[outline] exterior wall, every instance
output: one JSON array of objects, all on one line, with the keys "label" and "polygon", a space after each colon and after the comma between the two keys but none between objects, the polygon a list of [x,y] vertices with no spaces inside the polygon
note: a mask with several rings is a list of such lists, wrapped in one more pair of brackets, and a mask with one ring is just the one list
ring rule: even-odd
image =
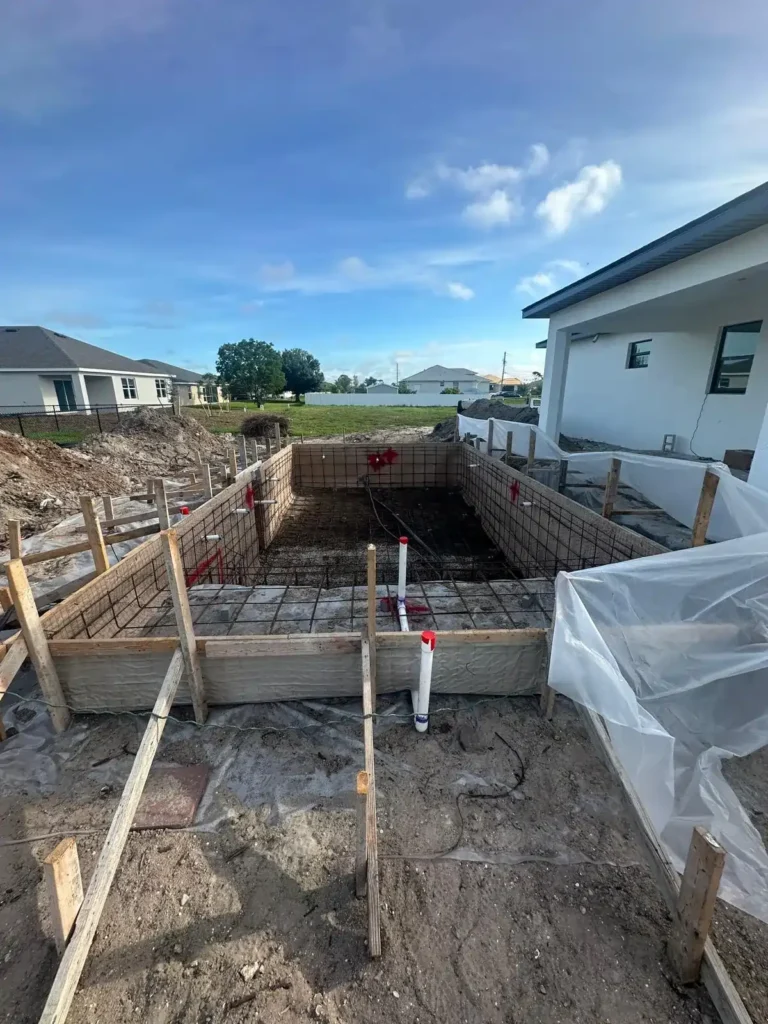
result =
[{"label": "exterior wall", "polygon": [[309,393],[305,395],[305,404],[310,405],[337,406],[438,406],[455,407],[460,399],[477,398],[477,392],[460,395],[442,395],[438,393],[404,394],[361,394],[355,393],[345,394],[322,393]]},{"label": "exterior wall", "polygon": [[[676,452],[722,459],[726,448],[754,449],[768,402],[768,299],[746,395],[709,394],[709,388],[721,327],[739,320],[730,319],[707,328],[686,333],[636,333],[599,337],[597,341],[571,342],[565,391],[562,430],[565,434],[636,448],[660,450],[665,432],[677,434]],[[648,368],[626,369],[629,343],[652,338]],[[742,320],[760,319],[751,315]]]},{"label": "exterior wall", "polygon": [[376,384],[378,385],[369,386],[366,390],[368,394],[398,394],[397,388],[386,384]]},{"label": "exterior wall", "polygon": [[98,406],[107,405],[115,405],[118,401],[115,392],[115,383],[112,377],[93,377],[85,375],[86,389],[90,404]]},{"label": "exterior wall", "polygon": [[49,385],[36,373],[6,373],[0,372],[0,406],[4,412],[23,411],[24,407],[31,406],[38,409],[45,404],[55,405],[56,401],[55,392],[51,381]]},{"label": "exterior wall", "polygon": [[442,381],[422,381],[412,382],[406,379],[402,383],[407,384],[409,388],[418,394],[428,393],[433,394],[439,394],[443,389],[458,386],[463,393],[470,394],[488,393],[491,389],[490,382],[482,380],[476,381],[459,380],[457,384],[455,380],[446,379]]},{"label": "exterior wall", "polygon": [[[154,380],[164,377],[160,372],[156,375],[143,377],[138,375],[126,373],[112,375],[113,385],[117,403],[123,406],[154,405],[170,405],[172,400],[170,387],[167,399],[158,399]],[[137,399],[124,398],[121,380],[123,376],[132,377],[136,383]]]}]

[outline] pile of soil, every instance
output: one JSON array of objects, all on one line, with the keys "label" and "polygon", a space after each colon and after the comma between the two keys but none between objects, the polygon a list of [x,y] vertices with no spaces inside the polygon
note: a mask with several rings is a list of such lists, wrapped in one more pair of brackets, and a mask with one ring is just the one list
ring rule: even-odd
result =
[{"label": "pile of soil", "polygon": [[112,431],[88,438],[77,448],[99,463],[118,466],[131,479],[131,485],[142,482],[153,476],[168,475],[186,468],[198,461],[198,456],[209,462],[223,461],[226,457],[226,435],[213,435],[195,418],[181,414],[180,418],[152,408],[141,408],[129,417],[124,417]]},{"label": "pile of soil", "polygon": [[31,440],[15,434],[0,432],[0,513],[3,523],[9,519],[21,520],[24,535],[53,525],[70,513],[80,511],[79,497],[83,494],[125,494],[130,483],[119,465],[98,462],[89,453],[75,449],[65,449],[47,440]]},{"label": "pile of soil", "polygon": [[[508,405],[500,400],[479,399],[462,410],[462,414],[468,417],[478,419],[495,419],[537,424],[539,417],[538,410],[529,406]],[[457,417],[453,415],[435,426],[431,436],[432,441],[454,441]]]}]

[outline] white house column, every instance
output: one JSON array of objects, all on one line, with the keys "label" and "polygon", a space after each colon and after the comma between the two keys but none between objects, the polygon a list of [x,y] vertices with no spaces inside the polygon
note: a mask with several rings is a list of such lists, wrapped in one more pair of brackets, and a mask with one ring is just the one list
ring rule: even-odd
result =
[{"label": "white house column", "polygon": [[90,412],[90,406],[84,374],[72,372],[71,376],[76,404],[79,411]]},{"label": "white house column", "polygon": [[539,412],[539,426],[555,443],[559,442],[569,352],[568,329],[555,329],[550,322],[547,344],[541,406]]},{"label": "white house column", "polygon": [[755,447],[755,451],[748,477],[748,483],[768,492],[768,409],[766,407]]}]

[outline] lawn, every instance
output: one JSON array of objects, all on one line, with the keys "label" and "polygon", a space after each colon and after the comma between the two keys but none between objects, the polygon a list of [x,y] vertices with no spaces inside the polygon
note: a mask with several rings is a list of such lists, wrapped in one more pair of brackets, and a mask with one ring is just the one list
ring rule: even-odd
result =
[{"label": "lawn", "polygon": [[[380,429],[404,427],[433,426],[454,414],[455,410],[450,407],[344,406],[313,406],[277,403],[266,403],[264,411],[286,416],[290,424],[290,435],[312,437],[367,432]],[[212,432],[238,431],[243,418],[250,414],[250,410],[243,411],[243,403],[238,402],[236,411],[234,407],[227,412],[212,411],[211,416],[199,409],[189,410]]]}]

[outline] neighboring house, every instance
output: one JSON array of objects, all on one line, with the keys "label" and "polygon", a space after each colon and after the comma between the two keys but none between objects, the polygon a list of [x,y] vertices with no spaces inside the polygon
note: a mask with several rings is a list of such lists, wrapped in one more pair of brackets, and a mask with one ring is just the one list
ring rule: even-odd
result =
[{"label": "neighboring house", "polygon": [[504,377],[503,383],[500,376],[492,374],[484,374],[485,380],[489,381],[491,386],[489,390],[493,393],[499,392],[503,389],[513,389],[515,394],[519,394],[523,386],[522,380],[513,376]]},{"label": "neighboring house", "polygon": [[370,394],[393,393],[398,393],[398,387],[384,383],[379,383],[377,384],[366,387],[366,393]]},{"label": "neighboring house", "polygon": [[749,481],[768,490],[768,182],[592,274],[524,308],[523,318],[549,318],[546,354],[540,425],[553,439],[564,433],[640,449],[661,449],[665,433],[675,435],[675,452],[721,459],[727,449],[755,450]]},{"label": "neighboring house", "polygon": [[47,411],[89,411],[91,407],[155,405],[172,403],[169,376],[143,362],[131,359],[39,326],[0,326],[0,412]]},{"label": "neighboring house", "polygon": [[222,389],[216,385],[203,381],[202,375],[193,371],[157,360],[142,358],[141,362],[172,379],[173,391],[182,406],[191,405],[215,404],[222,400]]},{"label": "neighboring house", "polygon": [[415,393],[440,393],[446,388],[458,388],[461,393],[489,393],[491,389],[491,383],[487,378],[472,370],[464,368],[450,368],[437,364],[401,380],[400,383],[405,384]]}]

